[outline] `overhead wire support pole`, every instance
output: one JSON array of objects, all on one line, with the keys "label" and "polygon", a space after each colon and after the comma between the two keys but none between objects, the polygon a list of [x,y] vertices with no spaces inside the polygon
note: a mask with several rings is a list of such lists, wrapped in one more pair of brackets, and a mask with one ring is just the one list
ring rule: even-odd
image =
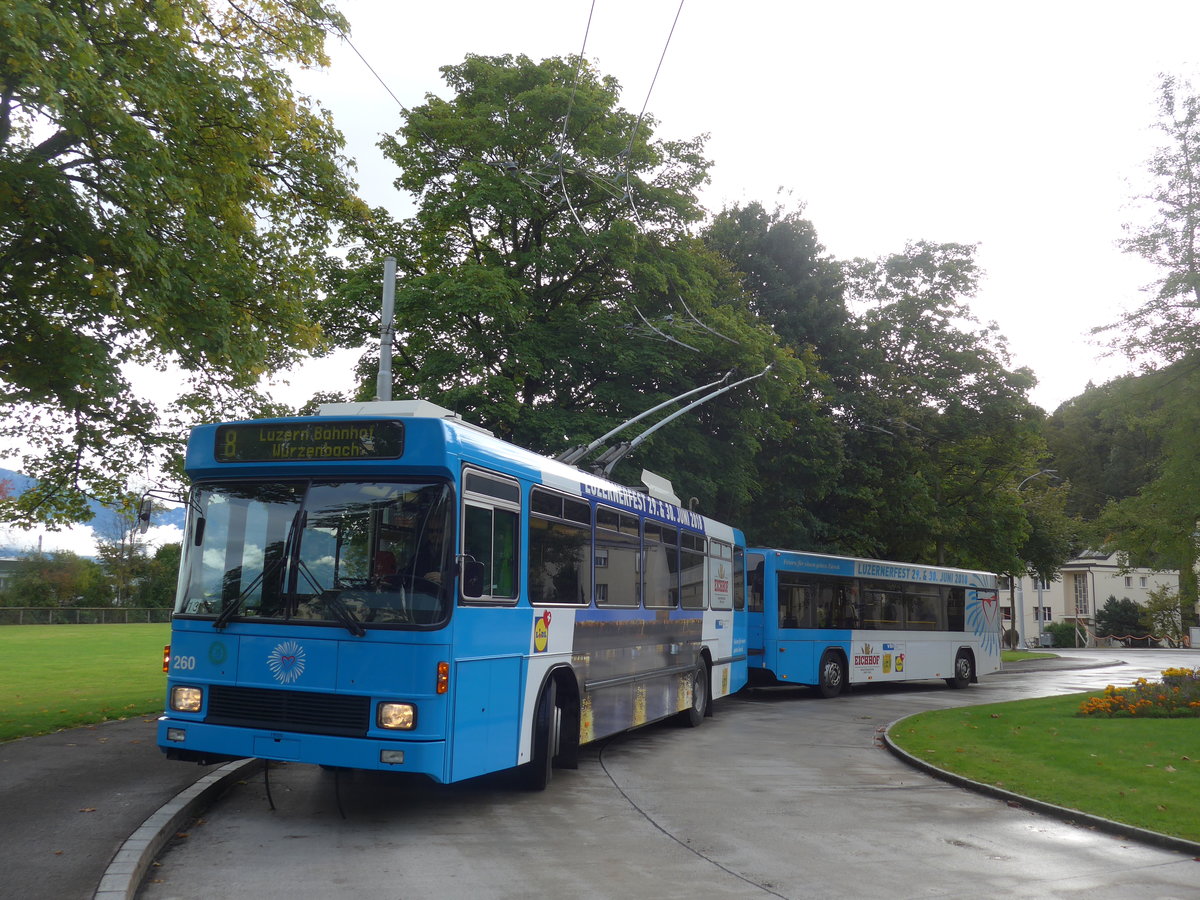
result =
[{"label": "overhead wire support pole", "polygon": [[626,428],[659,411],[675,403],[724,383],[732,376],[734,370],[730,370],[720,379],[711,383],[688,391],[670,399],[629,419],[595,440],[585,447],[577,447],[569,449],[556,457],[557,460],[569,464],[573,464],[605,444],[607,440]]},{"label": "overhead wire support pole", "polygon": [[763,371],[712,392],[680,409],[658,422],[629,442],[621,444],[611,449],[596,460],[595,471],[608,477],[617,463],[656,431],[680,416],[701,405],[741,385],[765,376],[773,366],[769,364]]},{"label": "overhead wire support pole", "polygon": [[396,258],[388,255],[384,261],[384,276],[382,296],[382,307],[380,341],[380,359],[377,380],[376,400],[387,401],[392,400],[392,372],[391,368],[394,333],[394,305]]}]

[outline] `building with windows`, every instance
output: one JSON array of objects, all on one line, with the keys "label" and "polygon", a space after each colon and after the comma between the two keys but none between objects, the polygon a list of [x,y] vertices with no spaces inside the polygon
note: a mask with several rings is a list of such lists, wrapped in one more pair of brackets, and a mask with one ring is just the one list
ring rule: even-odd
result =
[{"label": "building with windows", "polygon": [[1109,598],[1129,599],[1140,605],[1145,605],[1152,590],[1164,586],[1178,588],[1178,572],[1143,568],[1127,569],[1122,565],[1118,554],[1098,551],[1086,551],[1063,564],[1057,580],[1046,582],[1024,576],[1014,582],[1002,578],[1001,603],[1006,630],[1014,628],[1018,631],[1018,647],[1049,646],[1049,634],[1043,639],[1045,625],[1051,622],[1070,622],[1079,626],[1083,645],[1096,646],[1095,617],[1097,609],[1102,609]]}]

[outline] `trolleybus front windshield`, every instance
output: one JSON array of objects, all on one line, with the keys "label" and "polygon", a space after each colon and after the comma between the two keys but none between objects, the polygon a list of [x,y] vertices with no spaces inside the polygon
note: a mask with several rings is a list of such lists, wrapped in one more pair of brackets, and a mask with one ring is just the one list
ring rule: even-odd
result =
[{"label": "trolleybus front windshield", "polygon": [[218,628],[235,618],[339,625],[357,634],[373,626],[414,627],[443,624],[449,614],[453,569],[453,505],[449,483],[430,481],[404,483],[287,481],[200,483],[193,488],[191,518],[175,611],[177,615],[211,617]]}]

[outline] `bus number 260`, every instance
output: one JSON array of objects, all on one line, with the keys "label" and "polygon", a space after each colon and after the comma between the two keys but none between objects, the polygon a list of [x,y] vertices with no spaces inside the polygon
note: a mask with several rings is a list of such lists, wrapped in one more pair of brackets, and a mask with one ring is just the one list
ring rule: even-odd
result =
[{"label": "bus number 260", "polygon": [[171,666],[173,670],[186,671],[191,671],[196,669],[196,658],[193,656],[186,656],[176,655],[172,657]]}]

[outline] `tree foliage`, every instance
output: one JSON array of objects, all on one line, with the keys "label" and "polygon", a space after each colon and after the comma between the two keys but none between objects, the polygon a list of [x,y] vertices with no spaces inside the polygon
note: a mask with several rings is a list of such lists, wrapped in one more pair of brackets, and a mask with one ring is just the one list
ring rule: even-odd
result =
[{"label": "tree foliage", "polygon": [[111,499],[121,493],[126,475],[181,432],[162,423],[160,411],[131,385],[128,365],[177,366],[192,376],[194,391],[174,405],[181,419],[200,408],[253,405],[256,380],[320,339],[305,310],[332,224],[362,216],[339,157],[342,141],[326,113],[294,95],[283,64],[322,65],[325,28],[344,28],[345,20],[324,0],[68,4],[13,0],[0,6],[0,406],[5,416],[1,436],[32,448],[24,469],[40,483],[2,510],[8,520],[49,523],[88,519],[87,497]]},{"label": "tree foliage", "polygon": [[1198,599],[1197,566],[1200,505],[1200,455],[1194,438],[1200,423],[1200,267],[1200,100],[1186,83],[1165,75],[1160,84],[1158,127],[1166,139],[1147,167],[1155,185],[1146,199],[1153,214],[1152,221],[1133,230],[1123,247],[1157,265],[1161,277],[1148,290],[1142,305],[1125,316],[1115,327],[1114,345],[1149,364],[1167,362],[1167,366],[1135,382],[1141,396],[1137,421],[1158,445],[1159,451],[1145,480],[1133,495],[1112,499],[1104,509],[1098,525],[1106,545],[1126,552],[1137,564],[1180,571],[1179,593],[1186,609],[1195,610]]},{"label": "tree foliage", "polygon": [[1105,331],[1114,331],[1114,343],[1132,357],[1151,356],[1169,361],[1194,358],[1200,342],[1200,101],[1188,82],[1163,74],[1159,88],[1159,116],[1156,126],[1165,140],[1146,165],[1154,187],[1142,198],[1153,218],[1149,223],[1130,227],[1130,235],[1123,242],[1123,249],[1155,264],[1162,276],[1148,288],[1143,303]]},{"label": "tree foliage", "polygon": [[1072,485],[1066,509],[1069,514],[1093,520],[1107,502],[1132,496],[1153,478],[1162,452],[1162,437],[1151,423],[1161,409],[1165,394],[1154,376],[1124,376],[1097,387],[1089,385],[1082,394],[1062,404],[1048,419],[1046,425],[1047,445],[1059,477]]},{"label": "tree foliage", "polygon": [[112,592],[100,564],[68,551],[45,553],[35,551],[19,556],[8,581],[0,595],[0,601],[6,606],[68,607],[73,606],[85,607],[106,606],[111,602]]},{"label": "tree foliage", "polygon": [[1139,636],[1144,633],[1142,622],[1144,609],[1128,598],[1118,599],[1114,596],[1110,596],[1102,607],[1096,610],[1095,622],[1097,634],[1101,636],[1110,636],[1121,640],[1125,646],[1130,646],[1129,638]]},{"label": "tree foliage", "polygon": [[858,554],[1015,572],[1026,569],[1021,549],[1032,532],[1016,490],[1024,476],[1039,469],[1041,412],[1027,398],[1034,381],[1028,369],[1010,369],[1005,343],[994,327],[977,325],[967,301],[975,293],[980,275],[971,245],[918,242],[879,260],[856,260],[846,265],[847,287],[860,366],[856,380],[837,395],[837,414],[845,432],[847,467],[840,487],[829,499],[823,516],[836,527],[837,543]]},{"label": "tree foliage", "polygon": [[[732,371],[734,381],[773,366],[770,376],[728,394],[654,434],[637,457],[674,480],[679,492],[727,515],[751,506],[758,489],[752,465],[764,441],[780,439],[809,405],[808,360],[780,349],[772,331],[754,320],[728,264],[688,232],[703,215],[694,191],[708,178],[702,140],[656,139],[653,118],[639,119],[618,105],[619,84],[580,59],[472,56],[442,70],[453,97],[429,96],[381,146],[401,171],[397,183],[415,197],[417,214],[384,233],[365,234],[346,267],[330,266],[330,290],[315,311],[346,346],[360,346],[379,331],[378,315],[362,313],[377,307],[380,250],[385,246],[398,257],[394,395],[423,397],[469,415],[508,440],[549,454],[589,441],[628,417]],[[360,364],[361,396],[372,396],[379,359],[371,353]],[[637,481],[632,457],[620,477]]]}]

